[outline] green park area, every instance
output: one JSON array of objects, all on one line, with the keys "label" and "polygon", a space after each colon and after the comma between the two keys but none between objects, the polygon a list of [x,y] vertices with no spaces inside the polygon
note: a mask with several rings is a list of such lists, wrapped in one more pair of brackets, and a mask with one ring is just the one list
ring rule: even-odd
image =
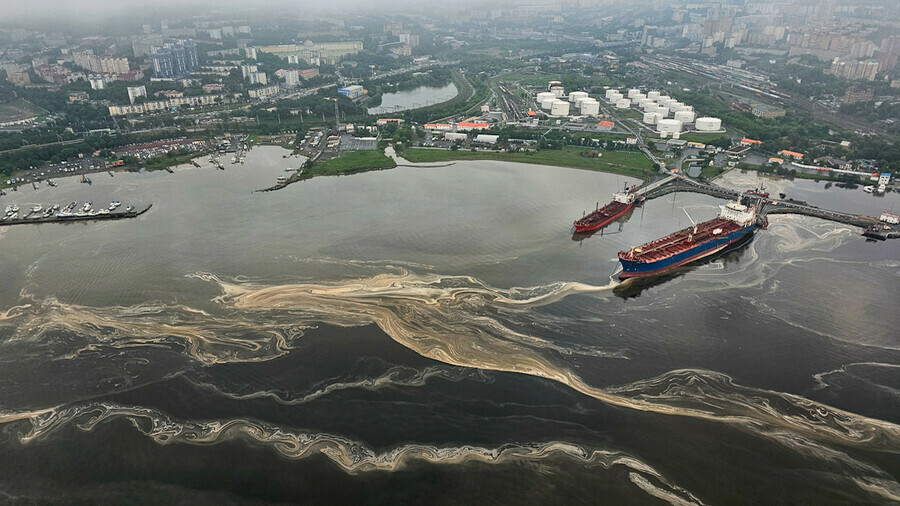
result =
[{"label": "green park area", "polygon": [[302,179],[323,175],[339,175],[378,170],[390,169],[396,167],[395,161],[379,150],[369,151],[351,151],[343,153],[338,157],[319,162],[315,162],[304,168]]},{"label": "green park area", "polygon": [[568,147],[561,149],[549,149],[532,152],[502,152],[451,150],[411,148],[403,151],[401,156],[413,163],[434,162],[456,160],[494,160],[578,168],[615,173],[645,179],[653,172],[653,163],[638,151],[601,151],[599,157],[589,156],[591,149]]}]

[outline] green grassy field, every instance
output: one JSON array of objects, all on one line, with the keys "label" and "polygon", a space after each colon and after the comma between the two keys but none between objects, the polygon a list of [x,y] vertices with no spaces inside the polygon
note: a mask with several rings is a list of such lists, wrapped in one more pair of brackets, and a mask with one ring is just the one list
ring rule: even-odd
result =
[{"label": "green grassy field", "polygon": [[708,143],[710,141],[724,137],[729,137],[734,134],[732,132],[724,133],[704,133],[693,132],[689,133],[680,135],[680,139],[690,142]]},{"label": "green grassy field", "polygon": [[164,168],[188,163],[195,158],[202,156],[203,153],[192,152],[184,153],[173,152],[168,154],[160,155],[150,158],[145,161],[146,168],[150,170],[155,170],[164,169]]},{"label": "green grassy field", "polygon": [[372,150],[370,151],[353,151],[347,152],[336,158],[330,159],[320,163],[316,163],[310,168],[305,169],[303,175],[303,179],[320,175],[333,175],[348,174],[373,170],[379,170],[390,169],[396,167],[394,160],[388,157],[382,152],[378,150]]},{"label": "green grassy field", "polygon": [[653,169],[652,162],[639,152],[627,151],[605,151],[600,158],[593,158],[581,155],[590,150],[583,148],[568,147],[562,150],[543,150],[532,154],[522,153],[503,153],[441,150],[427,149],[407,149],[402,152],[401,156],[412,162],[433,162],[455,160],[495,160],[579,168],[616,173],[645,179]]},{"label": "green grassy field", "polygon": [[7,103],[0,103],[0,122],[16,120],[47,114],[46,111],[22,99],[18,99]]}]

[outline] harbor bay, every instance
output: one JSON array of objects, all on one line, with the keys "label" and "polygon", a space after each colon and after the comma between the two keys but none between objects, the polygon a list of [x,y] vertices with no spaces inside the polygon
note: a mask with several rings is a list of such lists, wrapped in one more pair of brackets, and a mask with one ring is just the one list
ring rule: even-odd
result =
[{"label": "harbor bay", "polygon": [[[428,495],[508,502],[583,502],[586,496],[642,504],[664,496],[674,502],[732,503],[778,495],[788,502],[886,502],[894,493],[898,445],[895,372],[900,363],[894,311],[900,241],[867,242],[858,228],[798,215],[770,215],[768,228],[735,251],[649,282],[617,282],[618,252],[691,225],[683,207],[698,221],[714,218],[722,199],[680,191],[647,201],[591,235],[572,240],[571,220],[638,179],[584,170],[484,160],[460,161],[445,167],[404,167],[343,177],[316,177],[270,193],[253,193],[284,175],[284,149],[258,146],[227,170],[186,165],[168,172],[124,173],[83,185],[75,178],[57,178],[58,186],[16,191],[17,202],[153,202],[151,210],[132,220],[0,228],[0,345],[4,348],[0,387],[4,494],[35,496],[60,492],[87,502],[116,501],[137,478],[148,500],[161,500],[173,493],[203,501],[222,499],[286,501],[305,493],[312,500],[378,501],[402,486],[429,479]],[[809,181],[765,181],[767,188],[822,207],[875,215],[895,201]],[[737,190],[758,187],[757,174],[731,171],[716,182]],[[552,469],[556,490],[532,478]],[[768,482],[765,493],[750,484]]]}]

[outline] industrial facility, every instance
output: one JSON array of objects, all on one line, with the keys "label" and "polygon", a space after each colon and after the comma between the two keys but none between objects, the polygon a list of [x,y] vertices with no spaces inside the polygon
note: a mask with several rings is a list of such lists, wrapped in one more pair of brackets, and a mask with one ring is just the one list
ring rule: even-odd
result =
[{"label": "industrial facility", "polygon": [[[605,96],[606,102],[620,110],[636,109],[642,113],[642,123],[649,128],[653,128],[662,137],[670,137],[677,138],[682,133],[691,131],[706,132],[723,132],[720,118],[703,117],[698,118],[693,106],[685,104],[667,95],[663,95],[660,91],[652,90],[645,93],[640,89],[634,88],[623,91],[614,88],[606,89]],[[577,102],[578,98],[573,101]]]}]

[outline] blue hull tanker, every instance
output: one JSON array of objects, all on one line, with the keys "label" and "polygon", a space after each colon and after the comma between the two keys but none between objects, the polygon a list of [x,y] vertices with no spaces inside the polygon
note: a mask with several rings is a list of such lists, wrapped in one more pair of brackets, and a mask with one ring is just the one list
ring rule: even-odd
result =
[{"label": "blue hull tanker", "polygon": [[723,207],[717,218],[693,226],[627,251],[621,251],[618,255],[623,268],[618,278],[623,279],[661,274],[675,268],[704,258],[721,251],[751,234],[755,230],[756,214],[755,210],[738,203],[732,202]]}]

